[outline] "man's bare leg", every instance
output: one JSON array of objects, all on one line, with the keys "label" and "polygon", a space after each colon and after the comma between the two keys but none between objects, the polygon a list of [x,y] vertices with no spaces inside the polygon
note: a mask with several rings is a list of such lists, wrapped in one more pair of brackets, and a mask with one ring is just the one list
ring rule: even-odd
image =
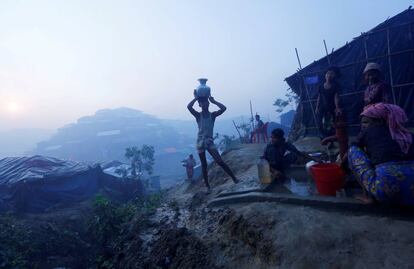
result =
[{"label": "man's bare leg", "polygon": [[208,151],[218,165],[222,167],[225,172],[231,177],[234,183],[238,183],[239,181],[235,176],[229,167],[225,164],[220,155],[217,149],[208,149]]},{"label": "man's bare leg", "polygon": [[207,164],[206,155],[205,151],[201,151],[203,152],[199,152],[199,156],[202,168],[202,171],[204,182],[206,186],[208,192],[212,191],[211,190],[211,188],[209,184],[208,177]]}]

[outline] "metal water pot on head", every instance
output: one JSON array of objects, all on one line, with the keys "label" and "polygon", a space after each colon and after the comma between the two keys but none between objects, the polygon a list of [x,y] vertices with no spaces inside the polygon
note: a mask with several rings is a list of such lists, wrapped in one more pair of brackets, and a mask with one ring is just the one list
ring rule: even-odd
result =
[{"label": "metal water pot on head", "polygon": [[211,93],[211,91],[210,87],[206,85],[206,83],[208,79],[206,78],[200,78],[198,80],[200,84],[195,90],[194,93],[196,97],[201,98],[206,98],[210,97]]}]

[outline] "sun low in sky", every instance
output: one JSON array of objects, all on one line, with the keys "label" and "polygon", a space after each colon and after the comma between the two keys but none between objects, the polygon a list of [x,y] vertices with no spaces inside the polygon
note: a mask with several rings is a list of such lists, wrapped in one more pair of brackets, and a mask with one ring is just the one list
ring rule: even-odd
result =
[{"label": "sun low in sky", "polygon": [[2,109],[0,110],[1,116],[4,120],[10,119],[11,120],[15,120],[20,117],[30,117],[30,115],[26,115],[28,112],[22,100],[14,99],[6,99],[4,100],[0,100],[0,106]]},{"label": "sun low in sky", "polygon": [[5,107],[6,107],[6,111],[11,114],[17,114],[21,112],[22,111],[22,107],[19,103],[11,101],[12,102],[8,102]]}]

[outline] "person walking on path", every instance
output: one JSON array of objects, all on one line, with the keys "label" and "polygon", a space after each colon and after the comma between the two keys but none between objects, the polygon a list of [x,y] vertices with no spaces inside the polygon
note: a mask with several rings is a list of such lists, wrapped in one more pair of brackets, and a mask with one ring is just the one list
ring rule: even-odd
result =
[{"label": "person walking on path", "polygon": [[187,176],[188,181],[192,181],[194,173],[194,168],[196,165],[196,161],[193,156],[191,153],[187,159],[183,161],[183,164],[186,168]]}]

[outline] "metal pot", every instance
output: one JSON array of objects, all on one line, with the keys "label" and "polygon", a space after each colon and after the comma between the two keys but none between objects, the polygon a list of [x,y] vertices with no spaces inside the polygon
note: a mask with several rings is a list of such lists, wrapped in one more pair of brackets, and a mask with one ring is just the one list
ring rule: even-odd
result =
[{"label": "metal pot", "polygon": [[195,92],[196,97],[201,98],[206,98],[210,97],[211,91],[210,87],[206,85],[206,83],[208,79],[204,78],[203,78],[198,79],[198,80],[200,84],[196,89]]}]

